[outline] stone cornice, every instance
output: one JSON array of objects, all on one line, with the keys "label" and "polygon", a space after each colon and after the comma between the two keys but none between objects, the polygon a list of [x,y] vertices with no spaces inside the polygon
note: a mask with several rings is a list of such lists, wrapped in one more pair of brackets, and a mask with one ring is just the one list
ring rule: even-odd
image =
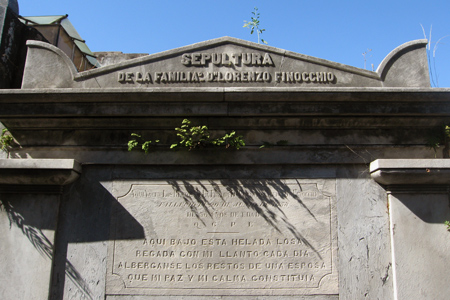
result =
[{"label": "stone cornice", "polygon": [[20,190],[20,186],[61,186],[69,184],[75,181],[81,175],[81,164],[72,159],[0,159],[0,185],[19,187],[18,190]]},{"label": "stone cornice", "polygon": [[384,186],[395,187],[399,189],[405,189],[400,187],[408,186],[408,189],[422,189],[426,186],[432,186],[435,190],[439,185],[444,186],[450,185],[450,159],[378,159],[370,164],[370,172],[373,179]]}]

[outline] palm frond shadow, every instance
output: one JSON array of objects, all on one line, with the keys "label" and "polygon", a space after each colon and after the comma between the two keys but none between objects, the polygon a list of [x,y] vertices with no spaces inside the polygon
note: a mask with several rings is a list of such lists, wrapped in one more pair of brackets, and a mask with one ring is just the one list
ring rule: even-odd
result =
[{"label": "palm frond shadow", "polygon": [[[319,252],[307,239],[300,229],[293,224],[282,208],[282,200],[289,199],[293,199],[316,221],[318,220],[309,207],[301,200],[299,196],[292,191],[290,187],[281,180],[228,180],[207,181],[215,193],[222,201],[226,202],[226,197],[222,192],[223,188],[231,195],[233,195],[248,208],[254,211],[260,216],[273,228],[280,233],[287,230],[297,239],[301,241],[317,254],[320,259],[323,259]],[[181,196],[196,218],[205,225],[209,219],[214,219],[214,207],[211,202],[205,195],[209,192],[203,181],[197,180],[194,185],[192,181],[179,181],[172,180],[167,181],[176,193]],[[298,189],[301,190],[301,186],[298,182]],[[200,207],[207,214],[201,212]]]},{"label": "palm frond shadow", "polygon": [[[10,202],[6,201],[0,200],[0,208],[5,210],[7,214],[10,223],[10,227],[14,225],[18,227],[27,238],[33,246],[40,254],[48,259],[52,260],[54,253],[54,246],[44,234],[41,229],[36,228],[27,224],[24,217],[14,209]],[[66,274],[82,293],[86,299],[93,299],[92,293],[80,274],[72,264],[67,259],[65,263],[66,267],[65,269]]]}]

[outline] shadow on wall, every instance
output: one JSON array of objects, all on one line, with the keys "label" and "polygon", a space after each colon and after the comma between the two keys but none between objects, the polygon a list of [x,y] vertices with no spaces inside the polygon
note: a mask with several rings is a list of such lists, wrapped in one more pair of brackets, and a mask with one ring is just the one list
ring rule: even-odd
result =
[{"label": "shadow on wall", "polygon": [[[83,178],[80,182],[70,187],[71,191],[66,191],[62,197],[57,194],[50,195],[34,194],[17,194],[9,193],[1,194],[0,201],[0,209],[6,212],[10,225],[19,228],[39,254],[53,262],[52,282],[50,299],[64,299],[64,287],[66,279],[70,280],[76,288],[76,294],[83,299],[93,299],[97,293],[92,291],[92,283],[84,278],[67,256],[69,244],[105,241],[109,240],[109,223],[111,206],[122,215],[122,220],[133,228],[134,235],[125,237],[126,239],[133,238],[144,238],[143,228],[98,182],[94,183]],[[101,196],[85,197],[77,194],[76,190],[80,188],[80,184],[88,194]],[[45,234],[45,230],[56,231],[54,244]],[[71,199],[66,195],[71,194],[75,189],[75,199]],[[106,259],[101,256],[100,261]],[[123,239],[119,235],[117,239]],[[94,268],[99,267],[95,264]],[[18,196],[20,200],[16,201]]]},{"label": "shadow on wall", "polygon": [[[55,228],[39,228],[27,223],[27,219],[21,211],[20,207],[13,206],[10,201],[5,201],[0,199],[1,208],[6,211],[10,224],[10,226],[15,226],[20,229],[40,255],[50,260],[53,260],[54,254],[54,246],[50,240],[45,235],[42,230],[49,229],[55,230]],[[93,299],[92,294],[88,286],[79,273],[69,260],[66,259],[64,265],[66,275],[77,287],[87,299]]]},{"label": "shadow on wall", "polygon": [[[317,222],[316,217],[312,211],[299,196],[297,192],[293,192],[292,186],[286,184],[283,180],[277,179],[272,179],[268,180],[229,180],[207,181],[221,201],[226,202],[223,189],[227,191],[229,195],[233,195],[248,208],[255,212],[260,216],[273,228],[280,233],[287,231],[291,233],[293,237],[301,241],[317,254],[319,258],[322,258],[319,252],[307,239],[298,227],[293,224],[283,209],[281,201],[288,199],[292,199],[296,201],[309,216]],[[202,224],[206,224],[205,216],[200,211],[205,211],[210,220],[214,220],[214,206],[211,201],[205,196],[210,190],[204,185],[205,181],[191,181],[183,180],[179,181],[169,180],[166,182],[172,187],[174,192],[182,197],[186,205]],[[298,191],[302,191],[306,186],[296,182]],[[313,184],[315,190],[317,188],[316,184]],[[197,209],[201,206],[201,210]]]},{"label": "shadow on wall", "polygon": [[[106,247],[94,242],[104,242],[112,239],[121,240],[146,239],[144,228],[137,220],[112,194],[112,185],[107,185],[114,180],[109,177],[112,172],[91,167],[90,171],[85,170],[79,180],[65,189],[62,196],[56,194],[53,204],[61,202],[54,215],[59,214],[56,235],[54,245],[43,233],[44,229],[56,230],[56,222],[53,217],[54,224],[42,224],[34,220],[37,213],[24,206],[19,206],[7,199],[15,197],[2,198],[3,208],[7,213],[11,225],[19,228],[38,252],[49,259],[53,259],[53,275],[51,287],[51,299],[64,299],[66,292],[65,286],[70,280],[77,290],[71,292],[76,297],[91,299],[104,292],[104,282],[95,278],[89,278],[85,274],[97,274],[100,268],[106,268]],[[203,225],[215,219],[215,203],[229,201],[224,194],[232,195],[235,202],[262,217],[261,222],[266,222],[276,231],[286,236],[290,235],[303,242],[322,259],[321,253],[306,236],[298,220],[294,220],[290,210],[282,206],[286,200],[294,201],[297,208],[293,213],[302,215],[302,223],[307,219],[312,227],[321,222],[315,212],[318,208],[312,206],[311,201],[305,201],[304,193],[315,192],[322,197],[332,197],[335,193],[334,181],[316,180],[310,182],[290,180],[288,185],[285,180],[275,179],[257,179],[245,180],[241,179],[193,180],[180,179],[159,181],[164,183],[167,189],[182,196],[178,199],[186,204],[185,206]],[[85,253],[77,255],[77,244],[92,243],[88,246],[80,246],[83,252],[90,247],[95,248],[95,257]],[[206,194],[215,191],[215,195],[212,199]],[[86,259],[92,260],[93,263],[86,263]],[[45,215],[46,211],[41,211],[40,215]],[[130,179],[130,186],[135,181]],[[68,255],[69,244],[71,248]],[[35,197],[32,193],[29,197]]]},{"label": "shadow on wall", "polygon": [[431,193],[424,199],[422,195],[416,195],[408,193],[404,194],[395,194],[395,196],[401,203],[404,206],[412,213],[421,220],[426,223],[435,224],[442,224],[443,227],[444,222],[450,220],[450,197],[447,190],[443,191]]}]

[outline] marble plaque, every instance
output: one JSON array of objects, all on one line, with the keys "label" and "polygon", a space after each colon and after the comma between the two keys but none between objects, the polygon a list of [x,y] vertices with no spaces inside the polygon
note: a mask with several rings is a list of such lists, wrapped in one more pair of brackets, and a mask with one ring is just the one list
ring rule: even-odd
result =
[{"label": "marble plaque", "polygon": [[[111,227],[111,240],[108,257],[107,294],[134,295],[277,295],[338,294],[336,263],[336,220],[334,210],[335,180],[206,180],[126,182],[115,182],[115,193],[118,203],[112,214]],[[133,231],[123,219],[123,214],[130,214],[143,227],[143,234],[134,236]]]}]

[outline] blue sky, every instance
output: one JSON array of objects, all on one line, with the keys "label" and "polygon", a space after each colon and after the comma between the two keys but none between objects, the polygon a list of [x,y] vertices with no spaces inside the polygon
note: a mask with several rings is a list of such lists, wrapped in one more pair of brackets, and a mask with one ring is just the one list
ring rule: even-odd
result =
[{"label": "blue sky", "polygon": [[445,38],[450,32],[450,0],[434,0],[424,1],[410,0],[342,1],[300,0],[189,0],[130,0],[126,1],[120,0],[71,0],[19,0],[19,7],[21,16],[56,15],[68,14],[70,20],[92,51],[121,51],[125,53],[155,53],[223,36],[228,36],[256,42],[256,34],[250,35],[250,30],[243,28],[244,20],[249,20],[254,7],[258,7],[260,14],[261,28],[267,29],[262,36],[272,46],[357,67],[364,68],[364,58],[362,54],[366,52],[367,69],[372,69],[371,64],[376,69],[385,56],[396,47],[408,41],[425,38],[420,23],[424,27],[429,38],[431,25],[431,55],[438,39],[442,38],[435,52],[433,74],[438,76],[438,87],[450,87],[450,36]]}]

